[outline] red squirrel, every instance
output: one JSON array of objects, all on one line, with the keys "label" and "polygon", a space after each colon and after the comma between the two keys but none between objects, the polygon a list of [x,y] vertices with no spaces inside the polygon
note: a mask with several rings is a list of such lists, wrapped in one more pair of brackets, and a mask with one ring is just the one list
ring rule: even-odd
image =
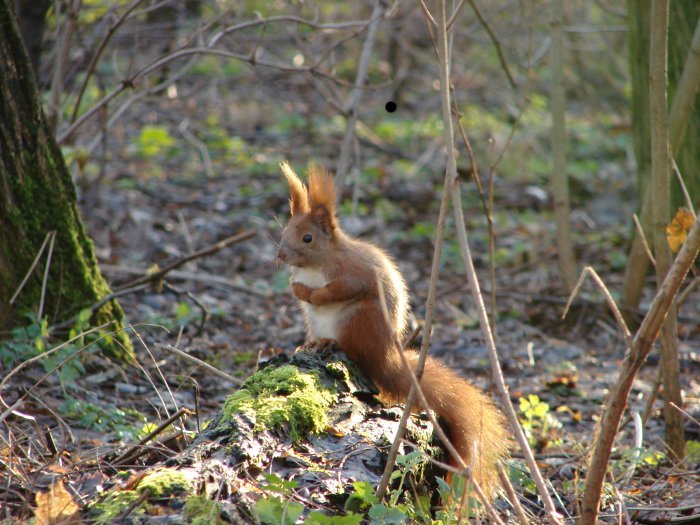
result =
[{"label": "red squirrel", "polygon": [[[404,402],[411,385],[410,372],[405,368],[399,343],[406,330],[409,307],[407,287],[398,267],[381,249],[367,242],[350,237],[339,226],[335,210],[336,190],[333,178],[328,172],[317,167],[311,168],[306,187],[287,163],[281,163],[281,168],[288,181],[290,190],[291,218],[283,232],[278,254],[279,259],[292,267],[292,290],[303,306],[307,328],[307,343],[316,348],[336,344],[379,387],[381,400],[388,403]],[[502,414],[485,394],[438,360],[428,357],[420,384],[429,406],[446,423],[449,438],[467,465],[472,467],[475,478],[486,494],[492,497],[497,485],[497,463],[507,452],[507,435]],[[419,355],[414,350],[405,350],[408,364],[414,369]],[[383,290],[384,305],[379,297]]]}]

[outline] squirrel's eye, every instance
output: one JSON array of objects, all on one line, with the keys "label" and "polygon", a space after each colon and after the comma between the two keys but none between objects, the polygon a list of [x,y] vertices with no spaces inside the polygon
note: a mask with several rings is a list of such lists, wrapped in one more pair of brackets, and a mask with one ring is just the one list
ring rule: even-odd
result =
[{"label": "squirrel's eye", "polygon": [[311,234],[307,234],[301,239],[306,243],[310,243],[312,240],[312,236]]}]

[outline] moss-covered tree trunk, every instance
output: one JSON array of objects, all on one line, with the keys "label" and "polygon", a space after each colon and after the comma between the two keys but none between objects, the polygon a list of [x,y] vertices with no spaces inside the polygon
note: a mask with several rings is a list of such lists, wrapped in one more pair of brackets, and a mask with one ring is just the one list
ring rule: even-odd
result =
[{"label": "moss-covered tree trunk", "polygon": [[[21,322],[23,313],[29,311],[37,312],[42,299],[42,282],[48,258],[47,249],[12,305],[10,301],[33,262],[49,232],[56,231],[51,257],[46,289],[43,301],[43,314],[52,322],[64,320],[93,305],[111,292],[101,275],[95,257],[92,243],[85,231],[77,208],[75,190],[60,150],[45,118],[30,61],[19,34],[9,0],[0,0],[0,331],[6,332],[9,327]],[[109,331],[117,330],[111,344],[103,346],[109,356],[124,360],[133,352],[128,337],[123,330],[123,313],[117,302],[112,299],[93,314],[92,323],[97,326],[109,321],[114,321]]]}]

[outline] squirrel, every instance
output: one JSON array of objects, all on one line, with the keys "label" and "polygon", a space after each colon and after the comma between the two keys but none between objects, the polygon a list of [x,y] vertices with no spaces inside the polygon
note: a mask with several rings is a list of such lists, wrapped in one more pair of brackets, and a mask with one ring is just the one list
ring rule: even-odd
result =
[{"label": "squirrel", "polygon": [[[406,329],[409,310],[407,286],[401,273],[390,257],[375,245],[349,236],[340,228],[336,215],[336,190],[333,177],[321,167],[311,167],[307,185],[303,184],[287,162],[279,165],[289,184],[290,193],[291,217],[283,231],[278,253],[279,260],[291,266],[291,286],[304,311],[307,330],[307,344],[318,349],[337,345],[379,387],[381,400],[388,404],[405,401],[412,382],[401,355],[400,341]],[[507,435],[503,415],[485,394],[438,360],[428,356],[420,384],[429,406],[447,425],[448,437],[466,464],[472,468],[475,479],[488,497],[492,498],[498,484],[497,464],[507,453]],[[417,351],[406,349],[407,363],[414,369],[418,359]]]}]

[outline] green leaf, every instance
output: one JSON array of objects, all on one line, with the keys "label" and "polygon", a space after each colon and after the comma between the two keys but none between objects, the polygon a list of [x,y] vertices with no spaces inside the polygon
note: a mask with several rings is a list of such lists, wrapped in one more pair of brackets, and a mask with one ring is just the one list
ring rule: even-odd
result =
[{"label": "green leaf", "polygon": [[283,512],[283,502],[278,498],[271,497],[258,500],[255,505],[255,511],[260,521],[269,525],[277,525],[281,524]]},{"label": "green leaf", "polygon": [[375,524],[389,525],[392,524],[402,524],[407,522],[407,516],[397,508],[391,508],[382,504],[378,504],[371,507],[368,513],[369,518],[371,519],[370,523]]},{"label": "green leaf", "polygon": [[329,516],[317,511],[312,511],[304,521],[304,525],[359,525],[362,521],[364,517],[360,514],[350,513],[340,516]]},{"label": "green leaf", "polygon": [[686,444],[685,452],[686,460],[690,462],[700,462],[700,441],[688,440]]},{"label": "green leaf", "polygon": [[354,491],[346,501],[344,507],[345,510],[353,510],[362,509],[378,503],[379,499],[375,496],[373,487],[370,483],[362,481],[353,482]]},{"label": "green leaf", "polygon": [[183,320],[188,318],[191,313],[191,309],[189,305],[185,302],[180,302],[177,307],[176,314],[178,320]]}]

